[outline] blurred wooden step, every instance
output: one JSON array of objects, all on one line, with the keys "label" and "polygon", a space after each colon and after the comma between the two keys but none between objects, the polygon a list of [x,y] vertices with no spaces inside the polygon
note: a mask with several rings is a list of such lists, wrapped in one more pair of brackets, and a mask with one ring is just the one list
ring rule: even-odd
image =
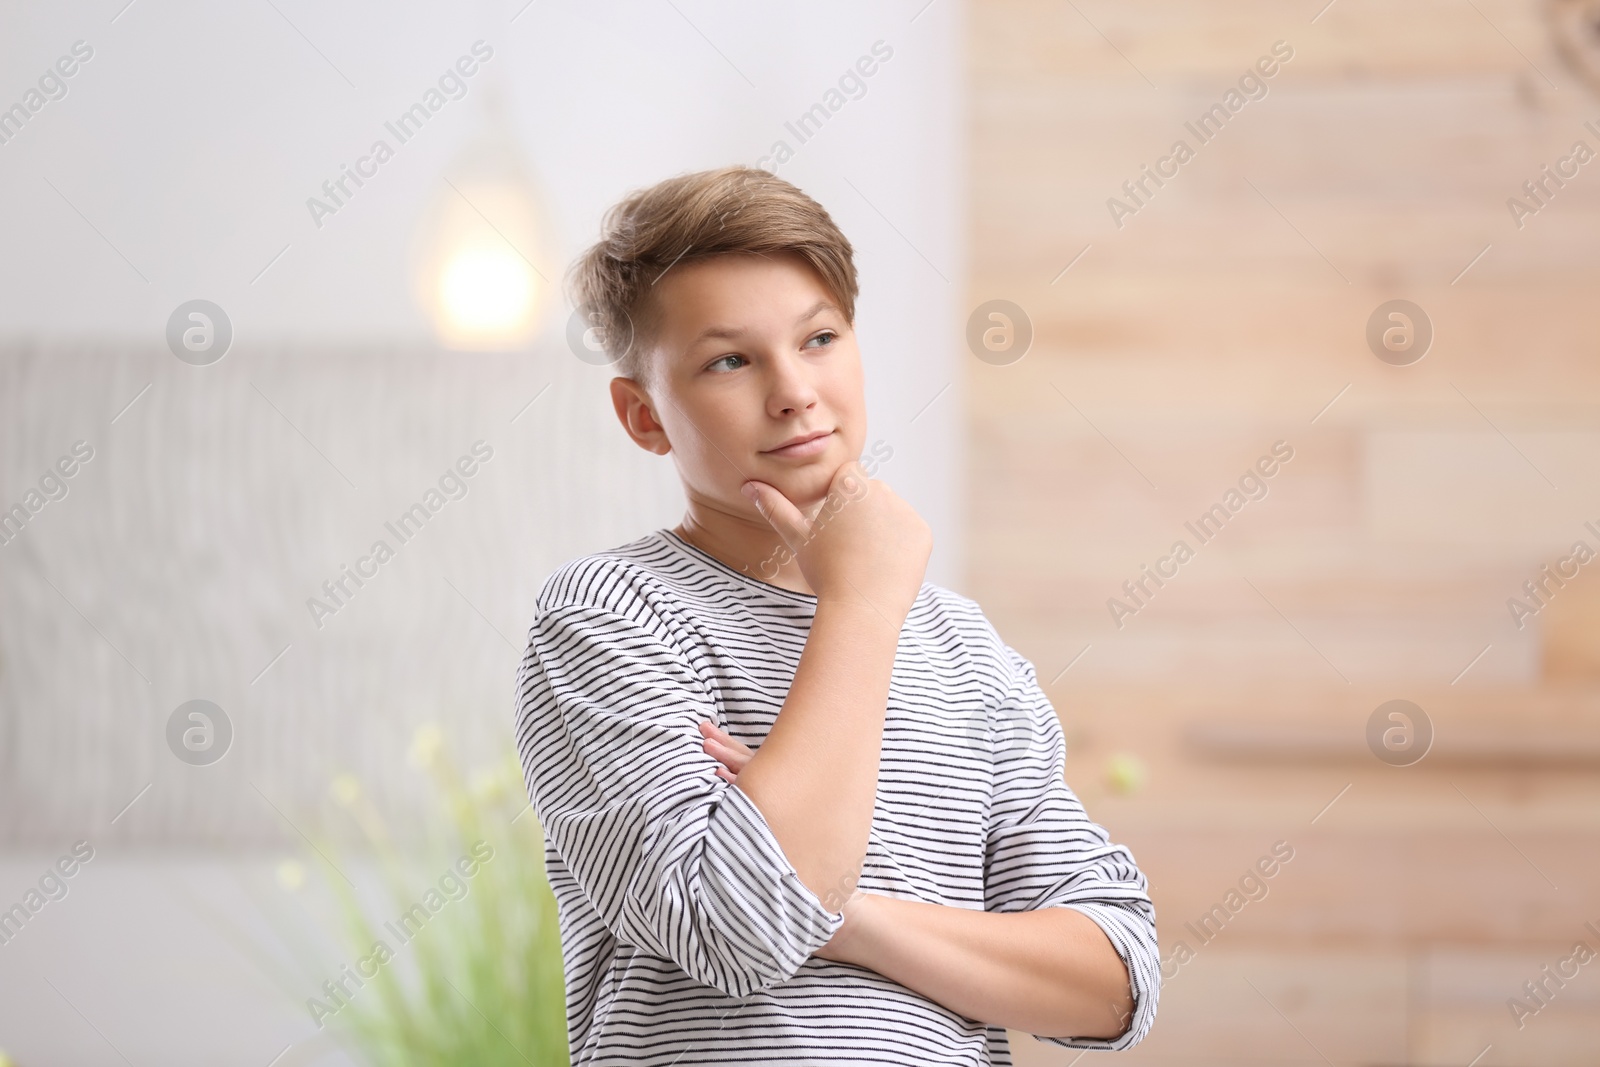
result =
[{"label": "blurred wooden step", "polygon": [[[1184,742],[1196,756],[1235,763],[1332,762],[1369,762],[1374,756],[1365,736],[1351,729],[1349,723],[1296,723],[1261,719],[1208,719],[1189,722],[1183,729]],[[1510,723],[1459,724],[1435,732],[1424,758],[1439,763],[1475,765],[1486,768],[1531,768],[1543,766],[1586,766],[1600,768],[1600,719],[1570,728],[1534,727]]]}]

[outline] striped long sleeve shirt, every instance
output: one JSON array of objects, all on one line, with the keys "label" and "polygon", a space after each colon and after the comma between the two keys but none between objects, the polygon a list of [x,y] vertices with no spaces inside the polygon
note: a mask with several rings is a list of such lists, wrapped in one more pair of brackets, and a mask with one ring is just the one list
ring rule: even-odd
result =
[{"label": "striped long sleeve shirt", "polygon": [[[816,598],[744,575],[662,528],[625,546],[569,561],[544,581],[517,681],[515,732],[526,784],[545,837],[546,872],[558,903],[570,1052],[574,1066],[732,1064],[1010,1065],[1006,1030],[967,1018],[865,967],[813,957],[843,923],[843,914],[803,884],[759,810],[744,793],[718,776],[697,725],[707,719],[757,750],[785,701],[815,613]],[[1125,1049],[1142,1039],[1154,1020],[1160,981],[1154,910],[1134,857],[1088,817],[1064,779],[1064,733],[1030,663],[1003,642],[975,602],[925,581],[901,630],[886,707],[875,810],[858,887],[870,893],[997,913],[1070,906],[1096,921],[1127,965],[1135,1007],[1127,1030],[1115,1040],[1042,1037],[1051,1044],[1093,1049]]]}]

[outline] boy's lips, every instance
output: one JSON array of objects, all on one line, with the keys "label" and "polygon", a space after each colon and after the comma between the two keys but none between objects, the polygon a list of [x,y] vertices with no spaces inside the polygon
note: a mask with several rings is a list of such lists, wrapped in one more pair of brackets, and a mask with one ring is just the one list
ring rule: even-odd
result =
[{"label": "boy's lips", "polygon": [[761,454],[780,457],[803,458],[818,454],[827,448],[835,431],[827,431],[775,449],[765,451]]}]

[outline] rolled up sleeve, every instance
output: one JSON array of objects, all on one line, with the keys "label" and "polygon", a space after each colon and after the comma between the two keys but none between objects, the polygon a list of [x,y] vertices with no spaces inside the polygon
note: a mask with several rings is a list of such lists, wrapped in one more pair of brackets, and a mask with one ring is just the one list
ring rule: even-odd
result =
[{"label": "rolled up sleeve", "polygon": [[699,722],[721,720],[705,684],[658,619],[646,613],[637,618],[589,605],[567,605],[542,614],[533,625],[518,679],[517,741],[529,792],[542,827],[587,899],[618,941],[671,960],[696,981],[741,998],[790,978],[843,924],[843,912],[831,912],[800,879],[754,801],[713,773],[718,762],[703,751]]},{"label": "rolled up sleeve", "polygon": [[985,910],[1006,912],[1056,907],[1072,907],[1097,922],[1127,967],[1134,1009],[1125,1031],[1117,1038],[1036,1037],[1042,1042],[1076,1048],[1115,1050],[1129,1048],[1143,1038],[1154,1021],[1160,982],[1155,916],[1144,876],[1126,847],[1111,842],[1105,829],[1091,820],[1064,779],[1065,743],[1059,719],[1038,684],[1031,664],[1008,646],[1004,648],[1011,681],[994,724],[996,778],[985,857]]}]

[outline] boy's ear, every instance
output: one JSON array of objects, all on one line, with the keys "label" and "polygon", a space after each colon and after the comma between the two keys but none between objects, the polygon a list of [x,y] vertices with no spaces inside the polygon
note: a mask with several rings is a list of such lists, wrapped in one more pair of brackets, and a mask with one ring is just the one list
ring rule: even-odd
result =
[{"label": "boy's ear", "polygon": [[618,376],[610,381],[610,391],[614,409],[624,429],[639,447],[658,455],[670,453],[671,446],[663,427],[656,417],[654,403],[640,385],[632,379]]}]

